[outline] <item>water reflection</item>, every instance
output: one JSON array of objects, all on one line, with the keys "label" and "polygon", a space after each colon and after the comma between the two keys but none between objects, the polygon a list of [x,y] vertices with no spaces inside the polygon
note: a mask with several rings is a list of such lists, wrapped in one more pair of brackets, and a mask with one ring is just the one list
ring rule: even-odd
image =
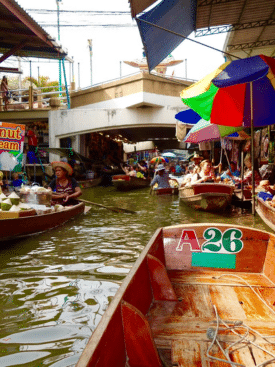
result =
[{"label": "water reflection", "polygon": [[106,205],[122,207],[137,211],[137,214],[117,213],[96,207],[92,207],[89,213],[49,232],[10,244],[1,250],[0,283],[1,288],[0,303],[1,318],[0,323],[0,366],[19,366],[23,364],[33,367],[40,365],[63,367],[75,365],[90,336],[120,285],[149,239],[158,227],[182,223],[209,222],[233,223],[267,230],[259,218],[251,216],[249,212],[243,212],[239,209],[231,209],[221,215],[197,212],[179,202],[177,197],[165,197],[150,196],[148,189],[127,193],[116,192],[113,187],[105,188],[100,187],[86,191],[84,198]]}]

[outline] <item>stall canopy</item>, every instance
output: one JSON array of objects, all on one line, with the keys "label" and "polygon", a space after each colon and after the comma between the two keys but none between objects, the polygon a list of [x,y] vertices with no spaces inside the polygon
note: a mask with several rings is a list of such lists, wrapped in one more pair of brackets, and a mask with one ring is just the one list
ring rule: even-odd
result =
[{"label": "stall canopy", "polygon": [[[261,54],[274,57],[275,53],[275,0],[165,0],[158,2],[151,0],[129,0],[131,8],[132,16],[136,18],[148,60],[149,69],[151,70],[169,54],[184,38],[194,30],[196,37],[200,37],[199,42],[204,43],[203,36],[224,33],[229,33],[222,51],[226,52],[226,57],[231,60],[237,58],[244,58]],[[164,36],[164,30],[157,27],[165,28],[170,36]]]},{"label": "stall canopy", "polygon": [[[151,10],[140,16],[136,19],[144,47],[148,63],[149,70],[153,69],[167,56],[183,41],[182,37],[175,34],[178,34],[188,37],[195,29],[196,0],[172,0],[170,1],[163,1]],[[154,24],[165,29],[158,28],[150,24]],[[175,33],[168,32],[165,30],[168,29]]]},{"label": "stall canopy", "polygon": [[2,55],[0,58],[0,64],[10,56],[32,57],[52,59],[62,59],[66,57],[67,51],[62,49],[61,45],[55,42],[55,39],[52,37],[29,16],[25,10],[21,8],[15,0],[0,0],[0,52]]}]

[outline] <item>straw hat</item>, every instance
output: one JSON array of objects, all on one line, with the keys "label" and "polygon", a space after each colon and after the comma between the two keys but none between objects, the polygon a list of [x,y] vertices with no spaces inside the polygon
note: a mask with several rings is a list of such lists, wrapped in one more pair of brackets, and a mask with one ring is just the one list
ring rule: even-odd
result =
[{"label": "straw hat", "polygon": [[196,159],[203,160],[203,157],[199,156],[199,154],[198,153],[194,153],[194,155],[192,159],[190,160],[193,161]]},{"label": "straw hat", "polygon": [[163,164],[159,164],[156,168],[156,172],[163,170],[165,170],[165,168]]},{"label": "straw hat", "polygon": [[55,169],[58,167],[60,167],[64,169],[68,172],[69,175],[72,175],[73,173],[73,168],[66,162],[58,161],[54,161],[56,162],[52,162],[51,164],[54,170]]}]

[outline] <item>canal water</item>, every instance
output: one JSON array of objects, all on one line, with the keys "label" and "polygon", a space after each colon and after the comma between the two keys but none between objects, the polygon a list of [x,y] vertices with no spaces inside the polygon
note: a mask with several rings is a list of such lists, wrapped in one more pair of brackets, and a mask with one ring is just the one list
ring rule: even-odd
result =
[{"label": "canal water", "polygon": [[144,247],[157,228],[182,223],[230,223],[269,230],[257,215],[253,217],[249,212],[233,207],[222,214],[212,214],[195,211],[179,202],[179,197],[151,196],[148,188],[126,193],[117,192],[113,186],[88,189],[84,193],[83,198],[98,203],[135,210],[138,214],[117,213],[93,206],[89,212],[54,230],[6,245],[1,248],[0,281],[1,290],[0,301],[0,366],[21,366],[36,367],[41,366],[64,367],[75,365],[88,340],[121,283]]}]

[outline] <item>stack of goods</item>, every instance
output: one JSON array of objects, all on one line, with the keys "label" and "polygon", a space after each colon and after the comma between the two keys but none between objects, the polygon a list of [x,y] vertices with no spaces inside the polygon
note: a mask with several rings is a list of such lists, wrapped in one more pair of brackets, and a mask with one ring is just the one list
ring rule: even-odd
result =
[{"label": "stack of goods", "polygon": [[22,186],[19,191],[19,195],[21,199],[23,202],[36,204],[43,205],[50,207],[52,198],[52,193],[51,189],[47,189],[43,187],[35,186],[30,187],[28,186]]},{"label": "stack of goods", "polygon": [[7,197],[6,196],[3,192],[0,196],[0,218],[4,219],[5,218],[14,218],[23,216],[28,215],[33,215],[37,214],[35,212],[28,204],[20,202],[20,197],[14,192]]},{"label": "stack of goods", "polygon": [[21,217],[37,215],[46,214],[64,210],[64,206],[60,205],[51,206],[51,191],[41,187],[38,189],[32,190],[32,188],[22,187],[20,191],[19,197],[14,191],[8,196],[2,193],[0,195],[0,219],[16,218]]}]

